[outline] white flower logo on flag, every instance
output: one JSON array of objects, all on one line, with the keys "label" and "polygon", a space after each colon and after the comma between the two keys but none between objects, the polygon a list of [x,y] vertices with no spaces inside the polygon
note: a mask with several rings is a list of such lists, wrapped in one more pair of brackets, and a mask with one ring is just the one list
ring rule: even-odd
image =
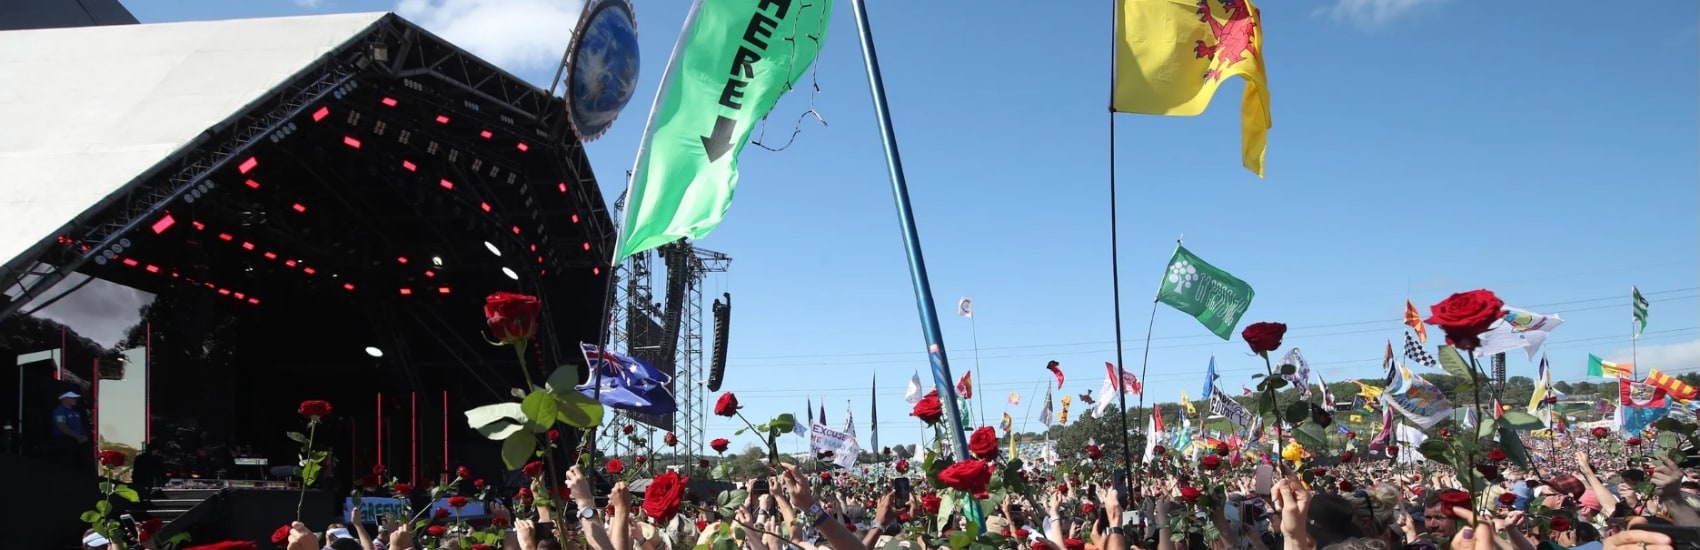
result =
[{"label": "white flower logo on flag", "polygon": [[1175,287],[1175,292],[1184,292],[1192,283],[1198,279],[1196,268],[1187,260],[1183,260],[1170,266],[1167,278],[1168,282]]}]

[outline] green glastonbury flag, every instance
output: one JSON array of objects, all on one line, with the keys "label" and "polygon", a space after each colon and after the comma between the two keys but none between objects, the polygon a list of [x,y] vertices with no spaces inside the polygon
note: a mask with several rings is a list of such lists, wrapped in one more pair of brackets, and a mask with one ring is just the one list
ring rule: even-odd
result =
[{"label": "green glastonbury flag", "polygon": [[813,63],[825,39],[833,1],[827,0],[699,0],[675,49],[650,116],[649,126],[640,146],[630,186],[616,261],[679,239],[703,237],[721,222],[729,207],[738,178],[737,159],[753,128]]},{"label": "green glastonbury flag", "polygon": [[1213,333],[1225,340],[1229,339],[1240,318],[1247,310],[1255,293],[1249,284],[1205,262],[1182,247],[1177,247],[1175,254],[1169,263],[1158,294],[1158,300],[1194,317]]}]

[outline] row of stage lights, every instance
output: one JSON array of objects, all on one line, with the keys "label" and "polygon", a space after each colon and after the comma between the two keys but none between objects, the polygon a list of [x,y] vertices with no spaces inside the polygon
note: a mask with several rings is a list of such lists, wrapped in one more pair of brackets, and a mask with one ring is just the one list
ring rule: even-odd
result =
[{"label": "row of stage lights", "polygon": [[[94,260],[102,266],[111,261],[121,261],[124,265],[143,268],[146,272],[163,275],[165,271],[157,266],[119,255],[132,244],[125,238]],[[220,294],[256,305],[260,300],[246,293],[220,287],[213,283],[184,277],[179,272],[171,271],[170,277],[208,288]],[[235,235],[219,231],[218,240],[234,244],[246,251],[255,253],[267,260],[278,261],[281,256],[246,240],[237,243]],[[249,175],[261,166],[257,156],[250,156],[238,164],[237,171],[243,180],[244,187],[257,192],[263,185]],[[168,210],[149,227],[157,236],[175,226],[176,220]],[[191,204],[209,193],[216,185],[208,179],[192,189],[184,201]],[[306,276],[316,276],[317,270],[301,261],[287,258],[280,262],[287,268],[298,268]],[[269,137],[275,144],[298,128],[293,120]],[[331,115],[329,106],[321,106],[310,114],[313,123],[319,123]],[[343,145],[360,150],[364,143],[353,136],[345,135],[342,140]],[[500,247],[489,241],[484,241],[485,248],[498,258],[505,256]],[[500,270],[508,279],[519,280],[519,274],[514,269],[504,266]],[[453,192],[455,183],[445,178],[439,178],[438,187]],[[292,202],[290,209],[297,214],[304,214],[308,207],[300,202]],[[403,169],[416,173],[419,165],[404,159],[401,164]],[[384,96],[379,103],[394,109],[400,101]],[[516,140],[515,149],[526,153],[531,147],[522,140]],[[411,287],[398,287],[398,295],[409,296],[416,294]],[[451,121],[448,116],[439,114],[433,120],[439,124],[446,125]],[[479,132],[479,138],[494,140],[494,133],[486,129]],[[487,202],[480,201],[480,209],[486,213],[493,213],[494,208]],[[439,286],[434,288],[439,295],[450,295],[451,287]],[[191,221],[197,231],[207,231],[207,226],[202,221]],[[564,182],[558,182],[556,188],[561,193],[566,194],[570,187]],[[357,288],[354,283],[344,282],[341,287],[351,292]],[[424,272],[425,278],[434,278],[437,272],[428,268]],[[580,245],[585,252],[591,251],[592,244],[587,240]],[[523,235],[523,229],[516,225],[510,228],[515,235]],[[570,213],[570,221],[575,224],[580,222],[580,215]],[[60,237],[60,244],[73,244],[69,237]],[[409,260],[404,256],[397,256],[398,263],[405,265]],[[592,266],[593,275],[601,275],[600,267]],[[433,257],[433,265],[440,268],[442,260]],[[528,249],[535,254],[538,247],[533,242]],[[540,264],[545,260],[540,254],[535,260]],[[541,267],[538,274],[547,274]]]}]

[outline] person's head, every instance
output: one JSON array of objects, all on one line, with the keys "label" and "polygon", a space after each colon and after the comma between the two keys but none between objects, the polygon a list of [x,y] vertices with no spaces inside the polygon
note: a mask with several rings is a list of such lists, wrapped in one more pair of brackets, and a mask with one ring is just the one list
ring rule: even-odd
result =
[{"label": "person's head", "polygon": [[1318,493],[1311,498],[1309,509],[1309,521],[1306,528],[1310,536],[1316,541],[1318,547],[1324,547],[1333,543],[1364,536],[1356,521],[1356,513],[1354,505],[1344,497],[1331,493]]},{"label": "person's head", "polygon": [[67,391],[63,393],[58,397],[61,404],[67,407],[75,407],[80,399],[80,395],[74,392]]},{"label": "person's head", "polygon": [[1431,491],[1424,494],[1423,527],[1426,532],[1449,536],[1457,529],[1457,521],[1452,515],[1447,505],[1442,499],[1449,491]]}]

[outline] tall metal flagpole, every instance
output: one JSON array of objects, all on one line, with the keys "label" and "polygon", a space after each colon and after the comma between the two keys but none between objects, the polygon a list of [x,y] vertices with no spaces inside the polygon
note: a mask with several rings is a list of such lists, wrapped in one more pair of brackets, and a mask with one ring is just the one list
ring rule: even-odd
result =
[{"label": "tall metal flagpole", "polygon": [[[906,252],[934,380],[948,422],[947,429],[951,436],[953,455],[958,462],[969,459],[966,439],[945,349],[912,210],[895,134],[888,110],[886,97],[864,0],[852,0],[874,109],[876,113]],[[985,523],[978,499],[967,499],[967,518],[979,526]]]},{"label": "tall metal flagpole", "polygon": [[971,337],[974,350],[974,368],[973,372],[976,378],[970,383],[979,384],[981,391],[977,392],[979,399],[978,409],[979,423],[981,426],[987,425],[984,416],[985,411],[984,398],[985,381],[983,377],[983,371],[980,366],[980,355],[977,340],[977,322],[975,317],[971,313],[969,317],[971,325]]},{"label": "tall metal flagpole", "polygon": [[[1107,117],[1108,133],[1110,239],[1112,272],[1112,300],[1117,371],[1114,386],[1118,391],[1124,470],[1132,488],[1133,473],[1127,413],[1126,388],[1122,385],[1121,374],[1124,369],[1122,324],[1120,301],[1119,266],[1119,250],[1117,220],[1117,211],[1114,101],[1116,68],[1114,52],[1112,53],[1110,83],[1110,104]],[[1119,2],[1112,2],[1112,46],[1116,41],[1120,12]],[[1140,403],[1143,408],[1143,392],[1140,393]],[[1143,367],[1141,377],[1145,378]],[[1148,439],[1152,434],[1145,434]]]}]

